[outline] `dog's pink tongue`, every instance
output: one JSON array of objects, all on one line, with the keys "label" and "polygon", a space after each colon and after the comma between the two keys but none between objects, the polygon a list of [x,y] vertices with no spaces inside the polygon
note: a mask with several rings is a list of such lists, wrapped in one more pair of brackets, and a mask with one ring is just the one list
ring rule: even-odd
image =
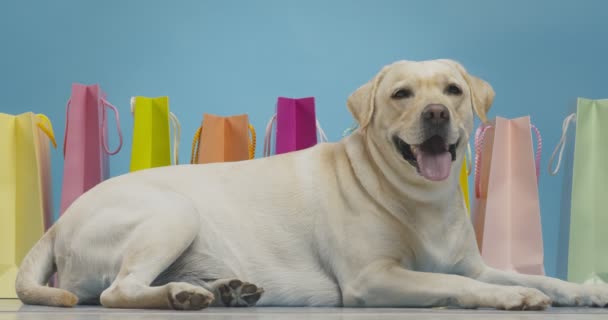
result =
[{"label": "dog's pink tongue", "polygon": [[428,179],[432,181],[441,181],[447,179],[450,174],[452,158],[450,152],[445,152],[437,154],[430,154],[426,152],[419,151],[416,156],[417,161],[420,172],[421,175]]}]

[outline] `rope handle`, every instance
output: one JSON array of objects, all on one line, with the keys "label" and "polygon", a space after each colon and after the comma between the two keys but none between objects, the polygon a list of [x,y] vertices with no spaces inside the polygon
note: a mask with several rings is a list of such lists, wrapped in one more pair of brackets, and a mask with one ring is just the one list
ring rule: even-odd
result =
[{"label": "rope handle", "polygon": [[256,145],[256,133],[255,129],[253,125],[249,124],[248,126],[250,133],[248,149],[249,151],[249,159],[254,159],[255,155]]},{"label": "rope handle", "polygon": [[[178,118],[173,112],[169,112],[169,123],[171,127],[173,134],[173,164],[179,164],[179,147],[181,136],[181,125]],[[131,97],[130,102],[130,110],[132,115],[134,116],[135,109],[136,97]]]},{"label": "rope handle", "polygon": [[272,139],[272,129],[273,125],[276,121],[277,117],[276,112],[270,119],[267,124],[265,134],[263,156],[266,157],[270,156],[272,151],[271,143]]},{"label": "rope handle", "polygon": [[200,137],[202,129],[202,126],[200,126],[195,133],[194,138],[193,136],[191,151],[191,155],[190,164],[194,164],[198,162],[195,162],[196,158],[197,157],[200,144]]},{"label": "rope handle", "polygon": [[132,116],[134,116],[134,111],[136,100],[136,98],[135,97],[131,97],[130,102],[130,111]]},{"label": "rope handle", "polygon": [[[106,99],[102,97],[101,100],[102,105],[104,106],[102,114],[102,144],[104,148],[104,151],[110,155],[114,155],[119,152],[122,147],[123,143],[123,139],[122,132],[120,127],[120,123],[118,111],[116,107],[109,103]],[[106,116],[105,107],[108,107],[112,109],[115,115],[116,119],[117,129],[119,136],[119,145],[115,151],[110,152],[107,145],[106,136],[107,126],[106,124],[107,120]],[[69,130],[69,112],[71,105],[71,97],[66,104],[66,123],[64,136],[63,149],[63,155],[65,159],[66,153],[67,138]]]},{"label": "rope handle", "polygon": [[540,178],[540,173],[541,159],[543,143],[542,141],[542,137],[539,130],[535,125],[531,124],[531,129],[534,131],[536,138],[537,145],[535,157],[535,165],[537,181],[537,184]]},{"label": "rope handle", "polygon": [[316,123],[316,127],[319,135],[319,139],[320,143],[327,143],[328,141],[328,139],[317,118]]},{"label": "rope handle", "polygon": [[[562,134],[559,141],[552,154],[549,160],[548,170],[550,175],[555,176],[559,171],[566,143],[566,139],[569,126],[571,123],[576,121],[576,113],[572,113],[565,118],[562,125]],[[555,158],[556,154],[558,154],[556,167],[553,170],[553,165]]]},{"label": "rope handle", "polygon": [[102,114],[103,114],[102,121],[102,142],[105,152],[110,155],[114,155],[118,153],[121,149],[123,144],[123,139],[122,132],[120,126],[119,112],[118,112],[117,108],[110,103],[103,97],[101,97],[101,101],[103,106],[111,109],[114,113],[116,121],[117,130],[119,137],[119,145],[114,151],[110,151],[107,142],[107,115],[104,107]]},{"label": "rope handle", "polygon": [[[191,152],[191,156],[190,163],[193,164],[199,163],[197,161],[197,157],[200,147],[201,136],[202,130],[202,126],[200,126],[195,133],[192,141]],[[256,141],[256,133],[255,129],[253,125],[249,124],[248,126],[250,133],[249,141],[248,146],[248,153],[249,159],[253,159],[255,157]]]},{"label": "rope handle", "polygon": [[470,142],[467,142],[467,151],[466,160],[467,164],[466,171],[466,175],[469,176],[471,175],[473,167],[472,155]]},{"label": "rope handle", "polygon": [[179,148],[181,136],[181,125],[178,118],[177,117],[173,112],[169,112],[169,118],[170,124],[172,128],[173,134],[173,159],[174,165],[178,165],[179,163]]},{"label": "rope handle", "polygon": [[38,117],[39,121],[37,125],[47,136],[50,140],[54,148],[57,148],[57,144],[54,133],[51,121],[50,120],[46,115],[42,114],[36,114],[37,118]]},{"label": "rope handle", "polygon": [[491,125],[481,125],[476,131],[474,140],[475,156],[474,181],[475,185],[475,193],[477,198],[481,198],[480,183],[481,185],[480,178],[481,155],[482,153],[483,143],[485,139],[485,135],[487,130],[494,127]]},{"label": "rope handle", "polygon": [[[476,130],[475,139],[475,168],[474,172],[475,190],[476,197],[479,198],[481,197],[481,183],[480,179],[481,169],[481,158],[482,150],[484,146],[485,137],[488,129],[495,128],[491,125],[482,125]],[[531,123],[531,130],[535,132],[537,142],[537,146],[535,154],[535,168],[537,180],[537,183],[540,177],[540,166],[542,150],[542,137],[538,128]]]},{"label": "rope handle", "polygon": [[71,103],[71,98],[69,98],[66,104],[66,122],[64,135],[63,150],[63,156],[65,160],[66,152],[67,138],[68,134],[69,124],[69,111]]}]

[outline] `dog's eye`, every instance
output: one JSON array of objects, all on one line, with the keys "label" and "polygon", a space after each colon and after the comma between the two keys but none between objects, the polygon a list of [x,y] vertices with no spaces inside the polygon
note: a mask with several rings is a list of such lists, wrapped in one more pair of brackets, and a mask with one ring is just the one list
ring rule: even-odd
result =
[{"label": "dog's eye", "polygon": [[401,99],[408,98],[413,96],[413,92],[409,89],[405,88],[403,89],[399,89],[392,94],[392,98],[397,99]]},{"label": "dog's eye", "polygon": [[454,84],[449,84],[445,89],[445,93],[451,95],[461,95],[462,93],[462,89],[458,86]]}]

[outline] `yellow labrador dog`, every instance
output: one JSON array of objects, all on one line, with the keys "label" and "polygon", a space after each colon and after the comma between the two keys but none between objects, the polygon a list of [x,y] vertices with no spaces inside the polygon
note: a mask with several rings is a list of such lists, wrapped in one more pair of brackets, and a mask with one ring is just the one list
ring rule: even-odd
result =
[{"label": "yellow labrador dog", "polygon": [[[458,173],[472,128],[474,110],[483,121],[495,95],[490,85],[466,72],[462,66],[448,59],[418,62],[400,61],[387,66],[349,97],[348,106],[361,128],[338,143],[321,144],[303,151],[246,162],[164,167],[119,176],[102,183],[77,199],[55,226],[50,229],[24,260],[15,286],[23,303],[56,306],[99,303],[109,308],[157,308],[195,310],[211,306],[310,306],[411,307],[451,306],[464,308],[543,309],[550,305],[571,306],[605,306],[608,302],[608,288],[601,286],[583,286],[545,277],[506,273],[488,267],[481,261],[458,183]],[[59,288],[44,286],[54,270],[58,271]]]}]

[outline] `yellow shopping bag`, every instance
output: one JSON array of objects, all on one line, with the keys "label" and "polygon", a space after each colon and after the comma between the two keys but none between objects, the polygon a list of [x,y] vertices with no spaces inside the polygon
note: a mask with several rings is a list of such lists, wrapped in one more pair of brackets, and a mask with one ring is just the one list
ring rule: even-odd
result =
[{"label": "yellow shopping bag", "polygon": [[37,115],[30,112],[16,116],[5,114],[0,114],[0,298],[16,298],[14,285],[19,265],[32,246],[37,242],[44,232],[52,224],[52,213],[50,163],[50,153],[49,140],[56,147],[55,139],[50,121],[43,115]]},{"label": "yellow shopping bag", "polygon": [[469,159],[467,156],[465,156],[461,167],[459,179],[460,183],[460,186],[462,191],[467,213],[470,217],[470,201],[469,194],[468,177],[470,174],[470,166],[468,165]]},{"label": "yellow shopping bag", "polygon": [[163,97],[151,98],[138,96],[131,99],[131,111],[134,116],[133,138],[130,168],[131,172],[144,169],[171,165],[172,162],[171,157],[170,127],[173,127],[173,163],[178,165],[179,142],[181,131],[181,127],[177,118],[173,113],[169,111],[169,100],[167,96]]},{"label": "yellow shopping bag", "polygon": [[463,163],[462,163],[460,172],[459,181],[463,196],[468,216],[470,217],[470,205],[469,190],[468,177],[470,176],[472,169],[472,160],[471,149],[469,144],[467,144],[467,152],[463,159]]}]

